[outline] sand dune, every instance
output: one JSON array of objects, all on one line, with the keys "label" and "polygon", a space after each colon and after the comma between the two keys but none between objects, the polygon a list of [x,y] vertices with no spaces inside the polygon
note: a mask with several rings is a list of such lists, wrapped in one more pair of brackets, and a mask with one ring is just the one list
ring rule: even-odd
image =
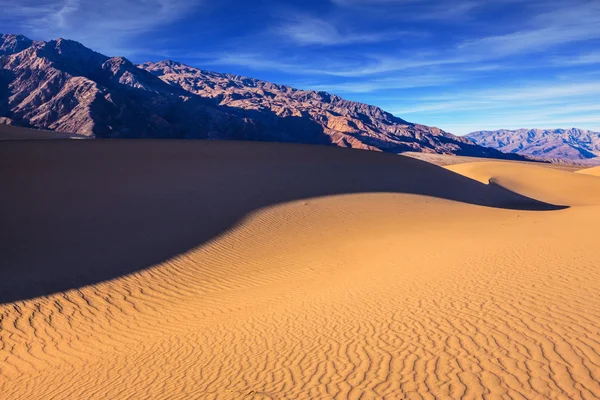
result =
[{"label": "sand dune", "polygon": [[[209,142],[112,141],[5,142],[0,149],[0,177],[5,191],[16,195],[0,198],[3,225],[7,228],[0,238],[5,247],[3,260],[6,267],[0,274],[0,302],[28,298],[106,280],[159,263],[199,245],[233,227],[249,213],[262,208],[291,201],[338,194],[383,192],[421,195],[485,206],[524,209],[553,209],[557,207],[520,196],[500,188],[487,186],[426,163],[408,158],[363,151],[351,151],[312,146],[213,141]],[[34,252],[26,243],[35,243]]]},{"label": "sand dune", "polygon": [[431,163],[440,166],[445,166],[468,163],[481,162],[489,162],[493,160],[498,161],[524,165],[539,165],[548,168],[574,172],[580,170],[585,167],[586,164],[582,161],[577,163],[555,162],[552,163],[548,161],[531,159],[527,161],[505,160],[477,157],[461,156],[449,154],[423,153],[415,152],[403,152],[402,155],[407,156]]},{"label": "sand dune", "polygon": [[600,205],[600,180],[596,177],[548,168],[538,165],[520,165],[493,161],[495,162],[469,163],[446,166],[447,169],[469,177],[483,183],[489,182],[525,196],[553,204],[569,206],[588,205]]},{"label": "sand dune", "polygon": [[588,168],[577,171],[579,173],[583,174],[596,176],[600,176],[600,166],[595,167],[589,168]]},{"label": "sand dune", "polygon": [[[394,399],[519,398],[586,399],[600,397],[600,253],[595,235],[600,218],[600,207],[593,205],[600,179],[554,170],[529,171],[529,167],[487,164],[488,169],[461,170],[468,178],[417,160],[385,154],[321,147],[253,143],[183,142],[9,142],[0,146],[0,172],[8,194],[0,199],[2,224],[0,335],[0,392],[10,399],[146,398],[301,399],[330,398]],[[490,176],[500,184],[488,185],[469,178]],[[525,177],[536,177],[532,190],[525,188]],[[571,208],[553,208],[551,198]],[[568,187],[570,194],[550,196]]]}]

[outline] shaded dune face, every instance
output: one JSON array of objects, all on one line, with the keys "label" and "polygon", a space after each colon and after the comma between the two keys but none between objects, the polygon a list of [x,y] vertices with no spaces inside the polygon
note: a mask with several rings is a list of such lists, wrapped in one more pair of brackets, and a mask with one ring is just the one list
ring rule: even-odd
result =
[{"label": "shaded dune face", "polygon": [[0,198],[2,233],[2,268],[0,272],[0,302],[4,303],[48,294],[110,279],[154,265],[202,244],[230,228],[251,212],[277,204],[302,199],[352,193],[402,193],[436,198],[488,207],[527,210],[555,210],[561,207],[534,200],[493,185],[486,185],[421,161],[399,156],[364,151],[310,146],[242,142],[130,141],[67,141],[45,142],[3,143],[0,147],[0,176],[5,193],[14,194]]}]

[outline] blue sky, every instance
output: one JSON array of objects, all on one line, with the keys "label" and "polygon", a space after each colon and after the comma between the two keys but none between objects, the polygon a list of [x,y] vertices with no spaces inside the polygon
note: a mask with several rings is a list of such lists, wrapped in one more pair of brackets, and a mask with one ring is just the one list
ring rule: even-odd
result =
[{"label": "blue sky", "polygon": [[24,34],[34,39],[47,40],[59,37],[74,39],[107,55],[123,55],[136,62],[172,59],[205,69],[250,76],[305,89],[325,90],[350,99],[376,105],[406,120],[439,127],[456,134],[464,134],[476,130],[508,128],[547,128],[576,127],[600,131],[600,0],[397,0],[243,1],[221,0],[1,0],[0,31]]}]

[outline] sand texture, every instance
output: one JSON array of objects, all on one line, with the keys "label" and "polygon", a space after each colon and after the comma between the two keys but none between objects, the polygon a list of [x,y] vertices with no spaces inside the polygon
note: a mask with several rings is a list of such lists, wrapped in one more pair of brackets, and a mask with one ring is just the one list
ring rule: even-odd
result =
[{"label": "sand texture", "polygon": [[0,398],[12,399],[600,399],[600,248],[596,234],[600,219],[600,178],[537,166],[497,162],[454,165],[452,171],[408,157],[328,147],[258,143],[158,141],[57,141],[9,141],[0,144],[0,173],[4,194],[0,199]]}]

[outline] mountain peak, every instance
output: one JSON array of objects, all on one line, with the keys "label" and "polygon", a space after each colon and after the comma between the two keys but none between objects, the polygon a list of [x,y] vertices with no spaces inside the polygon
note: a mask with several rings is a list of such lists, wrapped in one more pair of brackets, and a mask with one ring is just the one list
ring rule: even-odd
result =
[{"label": "mountain peak", "polygon": [[175,61],[169,59],[167,60],[163,60],[156,62],[147,62],[142,64],[141,63],[139,67],[157,76],[169,74],[195,74],[199,73],[208,74],[213,74],[217,75],[217,73],[213,73],[201,70],[183,63]]},{"label": "mountain peak", "polygon": [[187,66],[180,62],[179,62],[169,59],[165,60],[162,60],[156,63],[157,65],[174,66]]},{"label": "mountain peak", "polygon": [[104,64],[106,65],[117,66],[136,67],[133,63],[123,56],[115,56],[117,57],[112,57],[107,59]]},{"label": "mountain peak", "polygon": [[21,34],[13,34],[7,33],[9,34],[2,34],[1,36],[2,40],[10,40],[25,41],[32,42],[32,40]]},{"label": "mountain peak", "polygon": [[109,58],[88,48],[79,42],[69,39],[59,38],[54,40],[47,42],[47,46],[54,49],[57,53],[64,57],[79,58],[85,58],[90,59],[94,58],[107,60]]},{"label": "mountain peak", "polygon": [[60,68],[73,75],[78,76],[88,76],[101,67],[103,63],[109,59],[109,58],[88,48],[82,44],[76,41],[62,38],[59,38],[45,43],[38,49],[38,56],[45,58],[50,61],[57,64]]},{"label": "mountain peak", "polygon": [[0,41],[0,55],[9,55],[14,54],[26,49],[31,46],[34,42],[30,39],[22,35],[18,34],[2,34]]}]

